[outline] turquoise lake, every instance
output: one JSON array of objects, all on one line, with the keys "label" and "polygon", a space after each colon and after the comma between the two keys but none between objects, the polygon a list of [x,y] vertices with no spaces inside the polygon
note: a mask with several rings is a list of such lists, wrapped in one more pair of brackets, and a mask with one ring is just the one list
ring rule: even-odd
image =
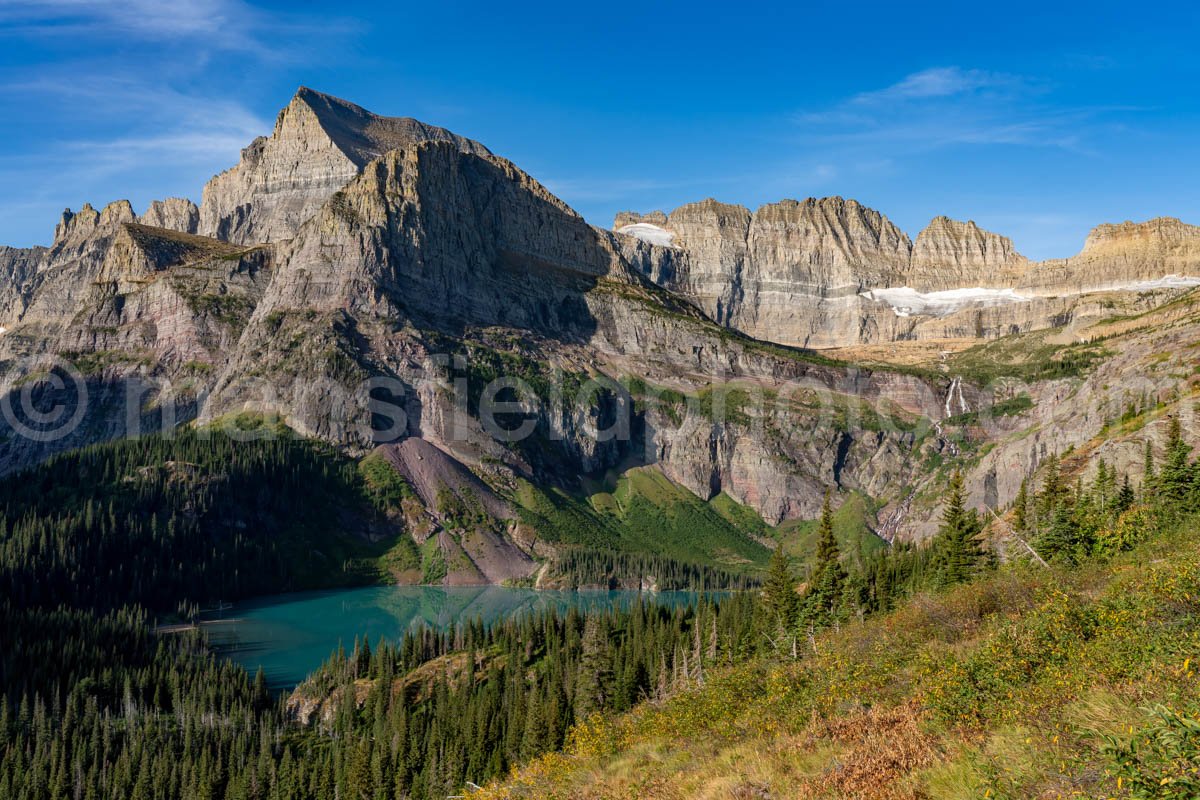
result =
[{"label": "turquoise lake", "polygon": [[639,597],[670,606],[693,604],[702,592],[666,592],[647,594],[631,591],[540,591],[493,586],[467,587],[390,586],[282,595],[239,603],[216,617],[208,617],[205,627],[211,642],[219,651],[254,673],[261,665],[271,688],[293,688],[332,654],[340,644],[350,651],[356,637],[366,636],[373,646],[380,638],[396,641],[409,629],[429,626],[446,629],[461,621],[479,619],[488,624],[520,614],[550,610],[565,611],[572,607],[584,610],[620,607],[637,601]]}]

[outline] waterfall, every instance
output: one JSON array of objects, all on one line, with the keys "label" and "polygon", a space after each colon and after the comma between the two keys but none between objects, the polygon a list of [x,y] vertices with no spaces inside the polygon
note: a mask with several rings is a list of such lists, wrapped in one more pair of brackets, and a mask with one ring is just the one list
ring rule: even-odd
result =
[{"label": "waterfall", "polygon": [[970,407],[963,394],[961,377],[954,377],[948,390],[944,405],[946,417],[956,416],[953,408],[956,399],[958,405],[959,413],[965,414],[970,412]]}]

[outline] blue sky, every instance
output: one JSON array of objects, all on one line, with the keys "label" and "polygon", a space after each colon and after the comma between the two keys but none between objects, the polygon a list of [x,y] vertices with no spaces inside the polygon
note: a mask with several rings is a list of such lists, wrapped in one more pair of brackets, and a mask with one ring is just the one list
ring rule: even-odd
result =
[{"label": "blue sky", "polygon": [[617,4],[421,2],[254,3],[243,0],[0,1],[0,244],[46,244],[61,210],[128,197],[139,211],[153,198],[182,194],[198,201],[204,180],[236,162],[240,147],[272,128],[274,116],[300,84],[337,94],[379,113],[414,116],[476,138],[529,171],[597,225],[608,225],[617,209],[667,209],[709,196],[753,207],[787,197],[843,195],[877,208],[914,236],[933,215],[948,214],[1012,236],[1019,250],[1032,258],[1070,256],[1096,223],[1170,215],[1200,224],[1200,101],[1199,12],[1188,5],[908,3],[670,3]]}]

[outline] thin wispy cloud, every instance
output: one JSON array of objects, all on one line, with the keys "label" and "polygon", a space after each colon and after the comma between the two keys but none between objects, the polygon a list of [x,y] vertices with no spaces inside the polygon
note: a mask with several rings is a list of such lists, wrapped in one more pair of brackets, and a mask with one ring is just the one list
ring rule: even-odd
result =
[{"label": "thin wispy cloud", "polygon": [[349,19],[326,16],[317,22],[300,13],[268,13],[240,0],[33,0],[0,0],[0,37],[15,37],[76,42],[89,39],[104,41],[116,39],[137,44],[168,47],[184,42],[197,49],[190,54],[193,59],[202,59],[206,52],[243,51],[262,59],[299,58],[312,51],[300,39],[313,43],[355,31],[359,24]]},{"label": "thin wispy cloud", "polygon": [[954,97],[985,91],[1013,91],[1027,86],[1027,82],[1019,77],[1001,73],[955,67],[943,67],[927,69],[907,76],[897,83],[879,90],[861,93],[848,101],[851,105],[868,106],[910,100]]},{"label": "thin wispy cloud", "polygon": [[270,132],[271,123],[232,99],[191,94],[135,77],[95,79],[49,75],[30,81],[0,85],[0,97],[59,96],[65,101],[109,110],[127,131],[119,135],[100,138],[79,137],[73,129],[64,129],[46,140],[38,160],[44,165],[69,168],[73,175],[98,177],[141,166],[211,163],[216,159],[233,162],[238,152],[256,136]]},{"label": "thin wispy cloud", "polygon": [[[0,211],[7,219],[28,218],[30,232],[37,232],[35,241],[46,242],[56,214],[64,207],[76,208],[86,201],[98,206],[117,199],[131,199],[139,212],[151,198],[170,196],[198,198],[204,181],[217,171],[235,164],[239,153],[255,136],[269,132],[272,124],[237,103],[224,99],[191,95],[131,81],[120,81],[109,90],[82,82],[69,95],[104,108],[121,108],[128,117],[139,120],[122,135],[91,138],[65,127],[34,150],[0,158],[0,185],[21,188],[0,202]],[[0,88],[0,98],[17,93],[10,87]],[[40,90],[49,92],[51,84],[43,83]]]},{"label": "thin wispy cloud", "polygon": [[[302,10],[280,12],[258,7],[245,0],[0,0],[0,44],[22,52],[25,57],[0,70],[0,106],[38,109],[35,127],[13,137],[18,146],[0,154],[0,225],[15,241],[45,240],[28,232],[48,230],[50,217],[37,211],[124,198],[143,203],[154,197],[181,195],[198,199],[204,180],[236,163],[241,149],[273,128],[272,118],[245,103],[247,85],[320,58],[330,58],[358,31],[358,23],[331,14],[311,15]],[[229,91],[234,82],[242,91]]]},{"label": "thin wispy cloud", "polygon": [[810,144],[876,149],[881,157],[902,154],[904,150],[925,151],[953,145],[995,145],[1045,147],[1080,150],[1086,147],[1080,132],[1105,109],[1061,108],[1042,100],[1050,89],[1044,82],[1016,75],[950,66],[917,71],[888,86],[859,93],[830,108],[799,113],[793,118]]},{"label": "thin wispy cloud", "polygon": [[259,26],[258,14],[254,9],[236,0],[177,0],[173,2],[158,2],[154,0],[123,0],[116,2],[101,0],[4,0],[0,5],[0,24],[7,35],[70,36],[89,34],[98,36],[129,35],[150,39],[171,40],[207,37],[218,47],[225,41],[238,45],[246,44],[242,32]]}]

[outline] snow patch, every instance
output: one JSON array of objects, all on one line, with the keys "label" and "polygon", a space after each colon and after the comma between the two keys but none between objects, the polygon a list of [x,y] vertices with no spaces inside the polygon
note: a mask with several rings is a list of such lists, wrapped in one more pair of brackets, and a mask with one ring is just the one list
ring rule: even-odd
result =
[{"label": "snow patch", "polygon": [[1192,277],[1173,274],[1156,279],[1122,283],[1109,284],[1091,291],[1132,291],[1137,292],[1179,288],[1191,288],[1200,285],[1200,277]]},{"label": "snow patch", "polygon": [[1029,301],[1029,297],[1019,294],[1014,289],[993,289],[978,287],[937,291],[923,293],[909,287],[895,287],[869,290],[860,294],[868,299],[889,304],[897,316],[928,315],[943,317],[969,307],[989,307]]},{"label": "snow patch", "polygon": [[632,236],[650,244],[665,247],[671,247],[675,234],[659,226],[648,223],[634,223],[619,228],[616,232]]},{"label": "snow patch", "polygon": [[[1022,294],[1013,289],[995,289],[976,287],[927,292],[921,292],[909,287],[888,287],[861,292],[862,297],[890,305],[897,316],[928,315],[938,317],[944,317],[966,308],[999,306],[1032,300],[1035,296]],[[1073,296],[1116,291],[1141,292],[1200,287],[1200,277],[1184,276],[1173,274],[1161,278],[1127,282],[1119,282],[1101,285],[1065,294]]]}]

